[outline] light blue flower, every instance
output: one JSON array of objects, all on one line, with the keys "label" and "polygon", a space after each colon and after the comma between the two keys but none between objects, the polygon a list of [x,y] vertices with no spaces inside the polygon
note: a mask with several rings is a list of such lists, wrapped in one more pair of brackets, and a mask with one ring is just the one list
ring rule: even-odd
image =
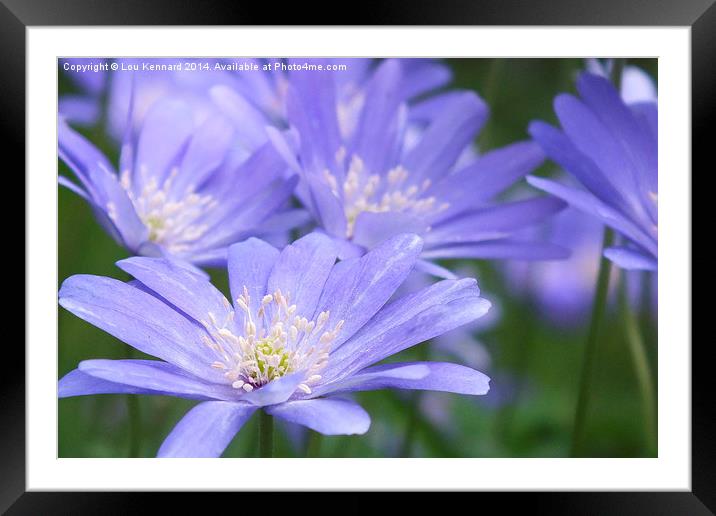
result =
[{"label": "light blue flower", "polygon": [[61,306],[157,360],[86,360],[59,381],[59,397],[107,393],[126,393],[167,395],[201,400],[176,426],[159,449],[159,456],[218,457],[251,415],[259,408],[278,418],[327,434],[365,434],[371,422],[367,413],[355,402],[336,395],[385,388],[424,389],[475,395],[487,393],[489,380],[484,374],[458,364],[429,362],[376,364],[405,349],[483,316],[490,308],[473,279],[445,280],[394,301],[388,301],[413,268],[423,246],[419,237],[407,234],[394,237],[364,256],[335,263],[337,252],[333,241],[321,233],[311,233],[280,251],[261,240],[253,238],[230,247],[228,265],[232,305],[206,278],[174,262],[158,258],[136,257],[120,261],[117,265],[136,279],[128,283],[104,277],[85,275],[72,276],[63,283],[59,295]]},{"label": "light blue flower", "polygon": [[624,269],[656,270],[658,257],[658,187],[657,102],[643,102],[627,105],[611,83],[603,77],[584,72],[576,81],[581,100],[569,94],[557,95],[554,104],[562,129],[538,121],[531,123],[529,131],[548,156],[576,178],[585,188],[573,188],[555,181],[534,177],[528,179],[532,185],[563,199],[576,208],[593,216],[626,238],[626,243],[605,250],[605,256]]},{"label": "light blue flower", "polygon": [[[269,131],[271,139],[290,165],[302,178],[296,193],[322,229],[340,243],[342,256],[358,255],[397,233],[409,231],[422,235],[425,244],[420,267],[449,278],[449,272],[427,261],[442,258],[480,258],[553,259],[567,256],[563,249],[548,243],[523,241],[510,238],[516,230],[541,222],[564,207],[564,203],[553,197],[539,197],[517,202],[505,203],[495,200],[497,196],[542,163],[544,156],[537,145],[530,141],[519,142],[486,154],[465,164],[460,160],[487,119],[489,109],[475,93],[464,91],[444,93],[410,108],[406,103],[406,90],[409,86],[401,60],[387,60],[372,73],[365,87],[365,97],[355,129],[348,138],[342,130],[336,105],[336,84],[325,74],[298,72],[292,75],[287,95],[287,115],[293,130],[288,132]],[[407,129],[420,120],[423,124],[417,143],[411,140]]]},{"label": "light blue flower", "polygon": [[106,231],[133,254],[156,256],[164,255],[201,265],[217,265],[225,263],[227,246],[251,236],[279,233],[301,222],[301,214],[285,208],[298,178],[287,178],[285,164],[269,143],[261,146],[247,160],[241,150],[232,145],[235,133],[232,124],[223,116],[211,116],[197,127],[191,106],[181,101],[161,100],[147,114],[135,142],[130,130],[122,149],[117,170],[95,146],[61,120],[59,124],[59,155],[79,181],[79,185],[61,176],[59,182],[85,199]]}]

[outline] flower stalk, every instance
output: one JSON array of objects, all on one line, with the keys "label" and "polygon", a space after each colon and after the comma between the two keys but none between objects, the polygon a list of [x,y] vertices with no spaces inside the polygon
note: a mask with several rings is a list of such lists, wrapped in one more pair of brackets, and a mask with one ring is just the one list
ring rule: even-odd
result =
[{"label": "flower stalk", "polygon": [[[589,391],[592,381],[594,364],[597,350],[600,324],[604,314],[608,300],[609,282],[612,263],[602,255],[598,276],[591,316],[591,320],[587,336],[584,359],[580,379],[574,422],[570,455],[574,457],[579,456],[582,451],[586,418],[589,401]],[[602,250],[612,246],[614,239],[614,232],[609,228],[605,228],[603,239]]]},{"label": "flower stalk", "polygon": [[637,318],[629,302],[625,281],[622,281],[620,292],[620,299],[622,319],[626,338],[639,388],[642,401],[644,424],[647,448],[648,456],[656,456],[657,451],[656,401],[655,384],[649,362],[645,344]]},{"label": "flower stalk", "polygon": [[273,417],[263,410],[259,411],[259,457],[264,458],[269,458],[273,457],[273,432],[274,424]]}]

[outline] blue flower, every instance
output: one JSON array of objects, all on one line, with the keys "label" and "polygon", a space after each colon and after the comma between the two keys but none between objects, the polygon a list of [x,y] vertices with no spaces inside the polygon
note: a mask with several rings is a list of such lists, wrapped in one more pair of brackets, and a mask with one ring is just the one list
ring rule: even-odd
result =
[{"label": "blue flower", "polygon": [[605,249],[605,256],[624,269],[657,270],[658,231],[657,202],[658,197],[657,164],[657,102],[643,102],[627,105],[609,81],[596,75],[584,73],[577,79],[577,89],[582,99],[564,93],[556,97],[554,104],[562,129],[537,121],[530,124],[529,133],[540,145],[547,155],[575,177],[586,189],[573,188],[555,181],[534,177],[527,178],[532,185],[563,199],[575,207],[593,216],[622,235],[626,240],[625,244]]},{"label": "blue flower", "polygon": [[122,147],[118,173],[102,153],[61,119],[59,125],[59,155],[79,181],[78,185],[61,176],[59,182],[85,199],[106,231],[133,254],[156,256],[165,255],[201,265],[225,264],[227,246],[251,236],[278,233],[302,221],[295,211],[286,211],[285,207],[293,191],[297,178],[286,178],[286,164],[267,142],[247,159],[231,145],[234,133],[232,124],[222,116],[213,116],[197,127],[190,106],[181,101],[164,100],[155,104],[146,116],[135,145],[130,130]]},{"label": "blue flower", "polygon": [[[336,84],[325,74],[298,72],[292,75],[287,95],[287,115],[293,130],[286,133],[270,132],[272,140],[294,171],[302,175],[297,194],[322,229],[342,244],[342,256],[359,255],[395,234],[408,231],[421,235],[425,243],[420,266],[448,277],[447,271],[425,261],[443,258],[495,258],[550,259],[565,257],[564,250],[548,243],[518,241],[509,237],[516,230],[540,222],[563,208],[564,202],[552,197],[542,197],[509,203],[496,202],[495,197],[538,166],[545,156],[534,142],[520,142],[488,153],[465,164],[463,159],[488,116],[488,107],[475,93],[463,91],[444,93],[410,108],[406,104],[406,90],[409,86],[401,61],[388,59],[377,68],[366,83],[364,98],[354,132],[347,138],[342,130],[336,105]],[[420,127],[416,143],[413,131],[416,126]]]},{"label": "blue flower", "polygon": [[333,241],[321,233],[311,233],[280,251],[259,239],[252,238],[229,248],[228,271],[233,306],[205,277],[175,262],[158,258],[134,257],[118,262],[118,266],[136,279],[128,283],[100,276],[76,275],[64,281],[59,294],[60,304],[69,311],[158,360],[86,360],[59,381],[59,397],[107,393],[171,395],[200,401],[176,426],[159,449],[159,456],[218,457],[255,410],[261,409],[278,418],[307,427],[324,434],[361,434],[369,430],[370,417],[358,404],[337,394],[386,388],[425,389],[476,395],[487,393],[490,380],[481,373],[458,364],[422,362],[374,365],[398,352],[483,316],[491,305],[481,295],[474,279],[445,280],[394,301],[387,302],[415,265],[422,248],[420,237],[409,234],[395,236],[364,256],[335,263],[337,252]]}]

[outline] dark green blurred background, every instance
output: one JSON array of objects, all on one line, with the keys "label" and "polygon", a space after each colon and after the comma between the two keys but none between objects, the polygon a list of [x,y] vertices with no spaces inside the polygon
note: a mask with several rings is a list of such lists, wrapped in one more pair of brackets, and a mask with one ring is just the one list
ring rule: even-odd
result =
[{"label": "dark green blurred background", "polygon": [[[447,394],[430,395],[440,399],[448,411],[447,425],[433,422],[423,412],[408,409],[420,394],[385,391],[359,394],[358,399],[372,416],[371,430],[363,437],[326,437],[311,442],[310,454],[333,457],[376,457],[406,455],[433,457],[560,457],[568,455],[587,326],[566,330],[550,325],[525,301],[510,292],[495,264],[470,262],[476,278],[489,299],[500,301],[502,317],[494,327],[478,335],[491,354],[492,393],[483,399]],[[585,64],[581,59],[462,59],[448,61],[455,73],[454,87],[475,89],[491,105],[491,117],[478,140],[482,151],[526,138],[527,122],[536,118],[556,123],[551,101],[558,92],[574,91],[573,79]],[[154,456],[166,434],[195,402],[166,397],[103,395],[59,400],[59,456],[64,457],[99,457]],[[587,423],[584,455],[610,457],[647,456],[639,393],[620,318],[613,312],[607,315],[597,354]],[[129,279],[112,264],[128,255],[99,227],[84,200],[59,187],[59,283],[73,274],[86,273]],[[140,357],[139,353],[59,307],[59,345],[58,379],[84,359]],[[257,421],[255,416],[239,433],[223,456],[257,456]],[[296,445],[279,426],[276,444],[276,456],[305,456],[305,445]],[[656,355],[656,324],[647,314],[642,314],[641,322],[654,370]],[[98,129],[83,132],[116,163],[117,147]],[[408,360],[429,356],[429,342],[402,353],[400,358]],[[657,60],[629,60],[657,78]],[[227,280],[224,271],[210,271],[215,284],[226,292]],[[59,93],[73,92],[73,85],[59,72]],[[495,396],[510,391],[507,403],[499,403]],[[129,411],[139,415],[139,424],[130,425]],[[65,165],[58,161],[60,175],[70,175]],[[548,163],[539,172],[549,174],[554,170]],[[410,436],[411,446],[404,444],[406,432]],[[503,377],[510,386],[499,385]]]}]

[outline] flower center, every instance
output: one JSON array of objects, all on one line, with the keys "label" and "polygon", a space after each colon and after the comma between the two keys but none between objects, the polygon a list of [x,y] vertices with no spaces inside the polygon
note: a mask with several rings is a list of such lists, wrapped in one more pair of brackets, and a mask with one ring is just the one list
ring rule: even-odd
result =
[{"label": "flower center", "polygon": [[209,334],[203,338],[204,342],[216,354],[217,360],[210,365],[214,368],[224,371],[224,378],[235,388],[249,392],[270,382],[291,373],[303,374],[303,381],[296,387],[308,395],[312,392],[310,386],[321,379],[320,372],[327,364],[331,345],[343,325],[343,320],[339,321],[331,331],[326,328],[331,312],[325,311],[320,313],[315,321],[296,314],[296,305],[290,305],[288,296],[279,290],[262,298],[260,302],[253,305],[248,290],[245,286],[242,295],[235,301],[243,320],[242,331],[238,331],[238,324],[234,323],[235,314],[227,300],[228,316],[220,323],[212,312],[208,312],[208,320],[201,322]]},{"label": "flower center", "polygon": [[[178,172],[178,168],[174,167],[165,182],[160,186],[154,176],[149,180],[138,195],[133,192],[129,171],[124,171],[121,176],[121,183],[128,195],[140,219],[149,230],[149,240],[163,246],[172,253],[184,252],[190,248],[191,244],[205,234],[208,229],[208,225],[199,222],[202,217],[208,211],[216,207],[218,203],[211,195],[199,195],[190,187],[186,189],[183,196],[177,197],[171,190],[172,184]],[[110,205],[110,218],[114,216]]]},{"label": "flower center", "polygon": [[[406,184],[409,177],[408,171],[400,165],[388,171],[384,177],[380,175],[368,173],[361,158],[354,155],[351,159],[344,183],[340,189],[336,178],[328,170],[324,171],[324,178],[334,194],[343,200],[345,214],[347,222],[346,237],[351,238],[354,233],[356,219],[361,212],[412,212],[416,214],[423,214],[446,209],[449,205],[445,203],[438,205],[435,196],[425,196],[424,194],[431,184],[429,179],[424,180],[420,186]],[[341,156],[339,151],[339,162]]]}]

